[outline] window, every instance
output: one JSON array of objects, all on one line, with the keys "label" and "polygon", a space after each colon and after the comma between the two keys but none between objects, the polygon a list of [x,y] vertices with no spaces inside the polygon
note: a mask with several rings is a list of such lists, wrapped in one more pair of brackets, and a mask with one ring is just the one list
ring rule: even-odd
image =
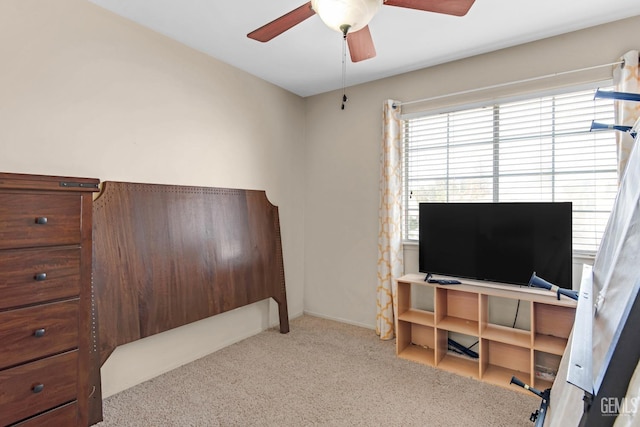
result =
[{"label": "window", "polygon": [[404,239],[418,240],[418,205],[422,202],[468,202],[573,201],[573,252],[595,253],[597,249],[616,195],[618,183],[615,135],[613,131],[590,132],[591,122],[614,123],[613,100],[594,99],[595,89],[572,92],[403,119],[404,160]]}]

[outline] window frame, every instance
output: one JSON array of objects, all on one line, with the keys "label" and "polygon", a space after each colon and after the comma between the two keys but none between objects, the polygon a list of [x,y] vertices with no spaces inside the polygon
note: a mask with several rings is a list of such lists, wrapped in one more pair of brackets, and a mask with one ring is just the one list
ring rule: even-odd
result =
[{"label": "window frame", "polygon": [[[402,170],[403,178],[402,209],[403,213],[402,224],[402,235],[403,245],[418,245],[418,240],[409,238],[407,228],[410,220],[409,215],[405,211],[408,203],[409,183],[406,177],[409,159],[405,152],[408,141],[405,135],[406,124],[408,120],[429,116],[433,116],[469,110],[491,107],[494,117],[496,116],[495,108],[500,105],[548,97],[552,97],[584,91],[607,87],[611,87],[613,83],[612,79],[607,79],[584,84],[577,84],[546,90],[541,90],[513,96],[507,96],[454,105],[447,105],[422,111],[413,112],[400,115],[402,132]],[[583,250],[576,250],[574,243],[573,253],[575,258],[592,259],[597,251]],[[492,181],[499,180],[500,174],[496,167],[496,159],[493,163]],[[500,194],[493,190],[492,197],[494,203]],[[499,141],[494,132],[494,148]]]}]

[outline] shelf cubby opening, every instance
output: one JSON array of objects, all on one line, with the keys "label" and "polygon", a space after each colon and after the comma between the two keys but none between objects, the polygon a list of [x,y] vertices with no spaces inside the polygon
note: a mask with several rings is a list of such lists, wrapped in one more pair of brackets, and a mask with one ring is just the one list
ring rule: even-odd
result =
[{"label": "shelf cubby opening", "polygon": [[531,301],[487,295],[481,297],[486,298],[487,308],[487,323],[508,327],[524,331],[531,331],[531,326],[530,322],[531,316]]},{"label": "shelf cubby opening", "polygon": [[[417,297],[419,297],[424,294],[421,288],[425,288],[424,286],[420,287],[418,285],[410,283],[399,282],[397,286],[397,298],[398,320],[420,324],[426,326],[434,326],[434,317],[433,308],[430,309],[424,305],[417,307],[413,300]],[[433,299],[433,289],[429,288],[431,293]]]},{"label": "shelf cubby opening", "polygon": [[446,331],[448,330],[437,329],[436,332],[436,367],[477,379],[479,378],[479,364],[478,359],[449,350],[448,339],[451,339],[466,347],[472,347],[478,340],[478,337],[469,335]]},{"label": "shelf cubby opening", "polygon": [[411,294],[412,284],[404,282],[398,282],[397,285],[396,306],[397,304],[398,317],[402,316],[406,311],[410,310],[412,302]]},{"label": "shelf cubby opening", "polygon": [[[482,339],[480,345],[481,361],[481,379],[487,382],[505,387],[509,387],[512,376],[516,376],[525,383],[529,383],[531,378],[531,349],[487,339]],[[515,389],[520,389],[516,385],[510,385]]]},{"label": "shelf cubby opening", "polygon": [[433,327],[426,326],[418,324],[399,320],[398,327],[403,328],[402,332],[397,335],[403,337],[401,343],[399,337],[397,343],[397,354],[401,357],[416,362],[433,366],[435,365],[435,332]]},{"label": "shelf cubby opening", "polygon": [[569,336],[571,332],[575,316],[575,307],[568,307],[536,303],[534,302],[533,320],[534,342],[534,349],[557,355],[562,355],[567,344]]},{"label": "shelf cubby opening", "polygon": [[486,295],[480,295],[480,333],[482,337],[488,339],[527,348],[530,348],[532,342],[530,326],[531,312],[531,302]]},{"label": "shelf cubby opening", "polygon": [[426,286],[415,284],[411,284],[411,290],[412,308],[425,311],[431,312],[435,312],[435,296],[434,287],[430,286]]},{"label": "shelf cubby opening", "polygon": [[548,353],[541,351],[535,351],[534,360],[534,387],[543,390],[551,387],[559,369],[561,359],[560,355]]},{"label": "shelf cubby opening", "polygon": [[466,292],[445,288],[437,288],[435,305],[436,327],[464,334],[475,336],[479,335],[479,297],[477,293]]}]

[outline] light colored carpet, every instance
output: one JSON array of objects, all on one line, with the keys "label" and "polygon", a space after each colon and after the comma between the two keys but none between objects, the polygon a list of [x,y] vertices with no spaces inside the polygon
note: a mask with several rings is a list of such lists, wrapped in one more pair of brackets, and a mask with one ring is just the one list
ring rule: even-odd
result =
[{"label": "light colored carpet", "polygon": [[203,426],[493,426],[532,426],[528,415],[540,406],[538,397],[505,389],[395,357],[395,341],[380,341],[373,330],[310,316],[303,316],[291,321],[290,334],[280,334],[277,329],[271,329],[106,399],[104,403],[104,420],[97,427]]}]

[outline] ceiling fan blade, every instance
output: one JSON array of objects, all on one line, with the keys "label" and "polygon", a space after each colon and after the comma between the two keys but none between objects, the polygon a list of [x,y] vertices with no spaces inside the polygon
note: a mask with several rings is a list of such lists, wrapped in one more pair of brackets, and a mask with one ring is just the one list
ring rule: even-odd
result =
[{"label": "ceiling fan blade", "polygon": [[314,15],[315,13],[311,6],[311,2],[309,1],[303,5],[251,32],[246,36],[252,39],[262,42],[266,42],[279,35]]},{"label": "ceiling fan blade", "polygon": [[387,5],[413,9],[457,16],[464,16],[469,10],[474,3],[475,0],[387,0],[383,3]]},{"label": "ceiling fan blade", "polygon": [[347,34],[347,41],[352,62],[357,62],[375,57],[376,53],[370,31],[368,26],[365,27],[356,32]]}]

